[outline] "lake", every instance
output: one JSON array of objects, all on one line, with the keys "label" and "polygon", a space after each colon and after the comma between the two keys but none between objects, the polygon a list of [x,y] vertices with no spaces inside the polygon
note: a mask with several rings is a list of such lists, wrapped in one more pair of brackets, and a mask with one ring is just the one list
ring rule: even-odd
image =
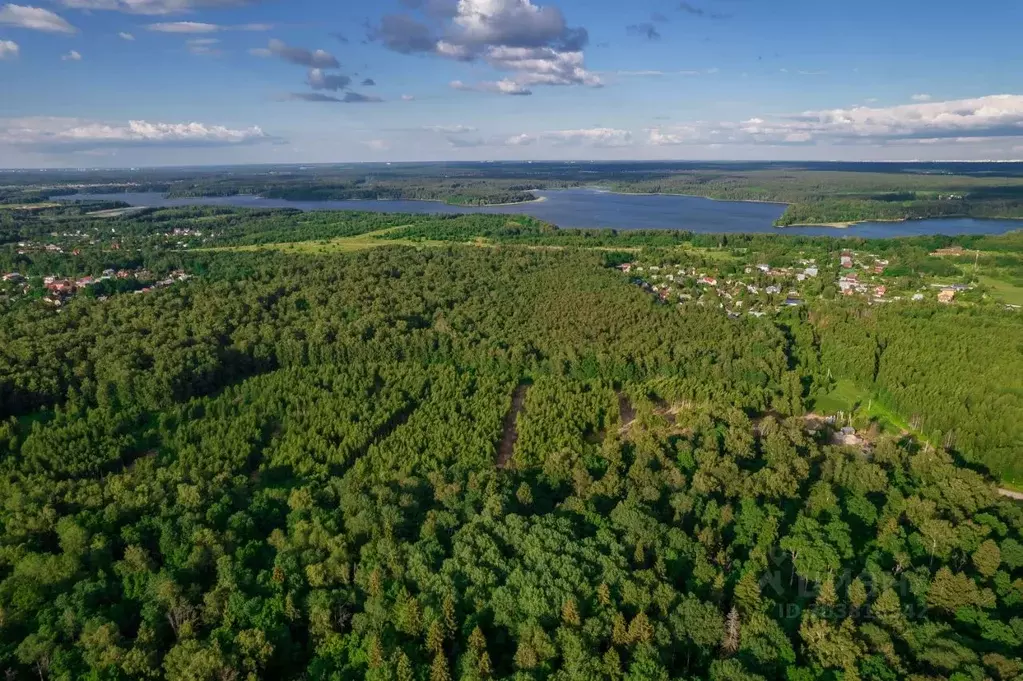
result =
[{"label": "lake", "polygon": [[843,229],[812,227],[774,228],[772,224],[785,210],[784,204],[719,201],[691,196],[619,194],[595,189],[568,189],[533,192],[544,201],[502,206],[461,207],[426,201],[293,201],[245,195],[236,196],[169,199],[157,192],[80,195],[59,198],[66,200],[119,200],[134,206],[167,207],[194,205],[212,205],[254,208],[293,208],[303,210],[345,210],[441,214],[464,213],[526,214],[565,228],[674,229],[705,233],[770,233],[815,236],[843,236],[873,238],[943,234],[999,234],[1023,228],[1023,221],[961,218],[920,220],[897,223],[885,222],[867,222]]}]

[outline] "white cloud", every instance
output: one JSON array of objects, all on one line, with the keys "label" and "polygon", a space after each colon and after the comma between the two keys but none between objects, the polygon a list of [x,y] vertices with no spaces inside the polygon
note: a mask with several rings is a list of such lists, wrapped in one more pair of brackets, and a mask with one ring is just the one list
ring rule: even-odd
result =
[{"label": "white cloud", "polygon": [[134,41],[135,39],[134,35],[130,33],[126,32],[121,32],[118,34],[121,39],[128,41]]},{"label": "white cloud", "polygon": [[84,151],[110,147],[153,146],[227,146],[273,140],[258,127],[238,129],[200,123],[167,123],[136,120],[125,123],[110,123],[68,118],[35,117],[18,119],[0,119],[0,143],[38,149],[42,151]]},{"label": "white cloud", "polygon": [[410,102],[415,100],[415,96],[407,94],[403,94],[402,96],[401,94],[401,100],[405,102]]},{"label": "white cloud", "polygon": [[263,24],[221,25],[201,22],[183,21],[163,22],[150,24],[145,27],[150,31],[168,33],[181,33],[202,34],[226,31],[235,31],[256,32],[272,30],[273,26],[269,24]]},{"label": "white cloud", "polygon": [[81,61],[82,57],[80,53],[75,50],[72,50],[67,53],[61,56],[61,61]]},{"label": "white cloud", "polygon": [[614,72],[615,75],[625,77],[657,77],[665,75],[665,71],[655,70],[619,70]]},{"label": "white cloud", "polygon": [[585,29],[569,27],[558,7],[536,5],[530,0],[459,0],[452,2],[417,0],[403,0],[406,6],[423,8],[430,19],[426,24],[407,14],[386,15],[370,33],[370,37],[379,41],[392,50],[403,53],[425,53],[461,61],[484,61],[494,69],[511,73],[506,78],[469,85],[456,81],[456,88],[518,95],[530,94],[530,87],[538,85],[581,85],[597,87],[603,84],[599,76],[585,68],[583,49],[588,39]]},{"label": "white cloud", "polygon": [[510,79],[503,79],[499,81],[485,81],[473,84],[468,84],[459,80],[451,81],[450,87],[457,90],[466,91],[489,92],[510,95],[531,95],[532,91]]},{"label": "white cloud", "polygon": [[41,8],[7,4],[0,11],[0,24],[47,32],[72,34],[77,32],[77,29],[60,16],[51,11]]},{"label": "white cloud", "polygon": [[449,134],[466,134],[476,132],[478,128],[461,125],[434,125],[432,126],[423,126],[422,130],[430,132]]},{"label": "white cloud", "polygon": [[556,130],[537,133],[524,133],[507,138],[499,143],[505,146],[524,146],[543,141],[559,146],[619,147],[632,144],[633,136],[630,131],[611,128],[589,128],[585,129]]},{"label": "white cloud", "polygon": [[1023,138],[1023,95],[992,95],[980,98],[939,102],[924,102],[881,108],[864,106],[845,109],[809,111],[793,115],[764,118],[755,117],[741,122],[694,123],[687,126],[657,129],[649,132],[649,143],[656,145],[687,143],[698,144],[716,143],[727,144],[919,144],[925,140],[954,142],[969,139]]},{"label": "white cloud", "polygon": [[221,27],[215,24],[185,21],[175,22],[156,23],[147,25],[146,29],[150,31],[166,33],[211,33],[220,31]]},{"label": "white cloud", "polygon": [[20,48],[18,44],[9,40],[0,40],[0,60],[17,58],[20,53]]},{"label": "white cloud", "polygon": [[261,0],[59,0],[62,5],[73,9],[118,11],[131,14],[150,15],[164,15],[185,13],[204,8],[223,8],[238,7],[255,4]]},{"label": "white cloud", "polygon": [[511,80],[520,86],[524,87],[541,84],[550,85],[562,85],[579,84],[595,87],[600,86],[602,82],[598,75],[584,69],[584,57],[582,51],[568,52],[560,52],[549,47],[531,48],[495,46],[487,49],[484,57],[488,64],[499,70],[515,72]]},{"label": "white cloud", "polygon": [[910,98],[916,102],[927,102],[932,100],[932,96],[929,94],[915,94]]},{"label": "white cloud", "polygon": [[214,38],[195,38],[186,40],[185,45],[187,51],[193,55],[202,56],[215,56],[221,53],[216,47],[222,41]]}]

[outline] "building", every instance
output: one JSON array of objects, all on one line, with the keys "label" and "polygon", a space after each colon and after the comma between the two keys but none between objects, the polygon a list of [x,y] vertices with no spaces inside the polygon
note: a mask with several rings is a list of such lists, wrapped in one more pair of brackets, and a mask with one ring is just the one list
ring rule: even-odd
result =
[{"label": "building", "polygon": [[707,276],[709,277],[704,277],[700,279],[698,283],[712,286],[716,286],[717,282],[716,278],[711,277]]},{"label": "building", "polygon": [[817,277],[819,273],[819,269],[815,266],[810,266],[812,267],[807,267],[804,271],[805,277]]},{"label": "building", "polygon": [[949,304],[953,302],[956,294],[956,291],[950,288],[944,289],[938,294],[938,302],[945,304]]},{"label": "building", "polygon": [[850,254],[842,254],[841,257],[841,266],[844,268],[853,268],[853,260]]},{"label": "building", "polygon": [[23,281],[24,277],[20,273],[16,272],[11,272],[2,276],[3,281],[17,283]]},{"label": "building", "polygon": [[773,286],[767,286],[765,290],[768,295],[777,295],[781,293],[780,287],[772,285]]},{"label": "building", "polygon": [[877,297],[883,298],[887,294],[887,289],[885,285],[881,285],[876,287],[874,292]]}]

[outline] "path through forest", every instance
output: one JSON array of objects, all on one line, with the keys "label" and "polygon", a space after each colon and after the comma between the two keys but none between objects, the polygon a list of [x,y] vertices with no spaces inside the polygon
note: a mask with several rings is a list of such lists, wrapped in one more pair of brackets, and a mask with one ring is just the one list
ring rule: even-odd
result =
[{"label": "path through forest", "polygon": [[523,407],[528,388],[528,384],[519,384],[513,392],[511,407],[505,419],[502,437],[498,450],[497,465],[499,469],[507,468],[510,463],[518,436],[517,431],[517,418]]}]

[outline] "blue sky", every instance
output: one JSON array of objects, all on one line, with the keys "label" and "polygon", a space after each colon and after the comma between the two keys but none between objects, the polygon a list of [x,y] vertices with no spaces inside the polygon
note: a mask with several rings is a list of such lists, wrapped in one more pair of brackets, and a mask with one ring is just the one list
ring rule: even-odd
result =
[{"label": "blue sky", "polygon": [[923,160],[1023,158],[1023,45],[1023,4],[1015,0],[984,0],[970,4],[931,0],[690,0],[380,0],[374,3],[327,0],[18,0],[26,5],[0,2],[0,167],[77,167],[266,162],[275,163],[426,160],[547,159],[706,159]]}]

